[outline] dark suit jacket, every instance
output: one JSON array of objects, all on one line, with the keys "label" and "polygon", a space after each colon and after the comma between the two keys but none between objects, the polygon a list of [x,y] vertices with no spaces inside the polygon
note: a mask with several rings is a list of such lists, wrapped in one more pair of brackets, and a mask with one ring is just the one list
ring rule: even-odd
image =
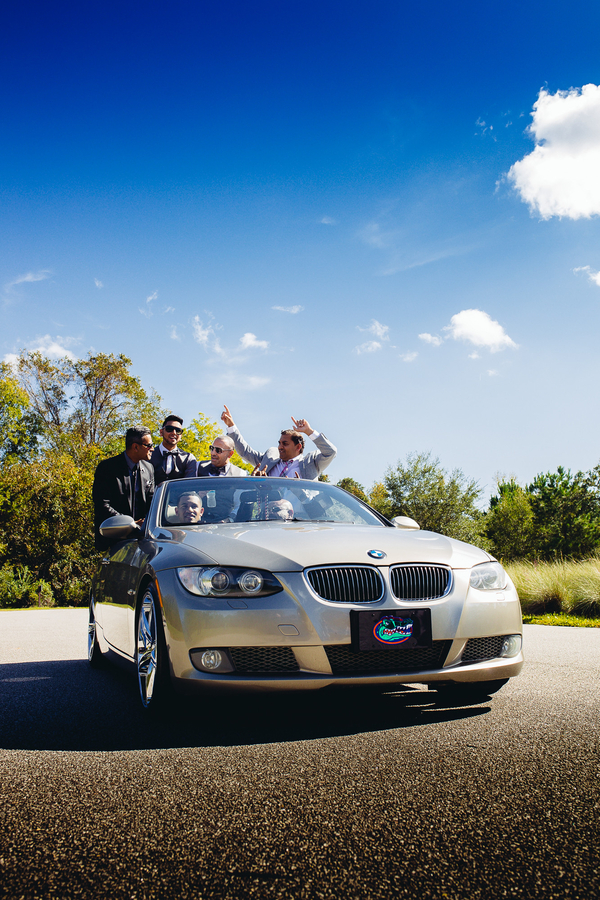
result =
[{"label": "dark suit jacket", "polygon": [[192,453],[181,451],[177,449],[173,458],[173,466],[170,473],[166,474],[164,467],[166,461],[158,446],[153,451],[151,457],[151,462],[154,468],[155,478],[155,482],[157,486],[166,480],[171,480],[186,477],[194,477],[196,473],[197,462],[195,457]]},{"label": "dark suit jacket", "polygon": [[[206,501],[204,507],[203,522],[221,522],[225,519],[229,518],[234,506],[234,491],[226,489],[222,483],[221,483],[212,502],[216,503],[214,507],[209,507]],[[210,460],[199,462],[197,476],[209,478],[209,470],[212,464]],[[247,471],[231,464],[228,474],[229,477],[244,477],[248,475]],[[207,483],[206,491],[211,490],[212,481],[223,482],[228,476],[217,476],[210,479],[210,483]]]},{"label": "dark suit jacket", "polygon": [[[133,488],[131,474],[123,452],[117,456],[104,460],[98,464],[95,473],[92,494],[94,510],[95,544],[97,549],[105,549],[110,543],[99,534],[99,527],[107,518],[117,515],[133,515]],[[154,471],[152,463],[141,460],[139,464],[141,480],[141,506],[134,510],[138,519],[146,516],[155,490]]]}]

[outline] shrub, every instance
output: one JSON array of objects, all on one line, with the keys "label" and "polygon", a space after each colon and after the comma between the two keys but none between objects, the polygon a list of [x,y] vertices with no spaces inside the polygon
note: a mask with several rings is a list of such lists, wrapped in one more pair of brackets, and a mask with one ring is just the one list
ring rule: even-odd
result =
[{"label": "shrub", "polygon": [[55,605],[54,599],[50,584],[42,579],[37,579],[27,566],[16,566],[4,565],[0,571],[0,608],[14,609],[35,606],[51,607]]}]

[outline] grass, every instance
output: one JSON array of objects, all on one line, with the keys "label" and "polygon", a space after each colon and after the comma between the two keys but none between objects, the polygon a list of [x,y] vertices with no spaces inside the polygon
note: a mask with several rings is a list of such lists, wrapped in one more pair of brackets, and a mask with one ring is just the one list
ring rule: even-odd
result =
[{"label": "grass", "polygon": [[571,615],[560,613],[549,613],[538,615],[530,615],[523,613],[523,620],[524,624],[532,624],[562,626],[579,627],[591,627],[600,628],[600,618],[588,618],[576,615]]},{"label": "grass", "polygon": [[600,618],[600,557],[595,557],[587,560],[577,561],[534,562],[520,561],[506,564],[506,568],[516,587],[520,598],[524,614],[537,617],[549,614],[560,614],[592,621]]}]

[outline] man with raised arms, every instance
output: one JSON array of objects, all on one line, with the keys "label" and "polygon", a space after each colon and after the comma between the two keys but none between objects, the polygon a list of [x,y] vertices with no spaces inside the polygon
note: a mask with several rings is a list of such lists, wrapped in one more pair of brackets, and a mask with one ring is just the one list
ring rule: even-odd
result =
[{"label": "man with raised arms", "polygon": [[[231,438],[239,455],[246,461],[255,466],[255,474],[277,477],[299,478],[316,480],[335,457],[337,452],[336,447],[321,433],[313,430],[305,419],[292,420],[295,429],[282,430],[277,447],[270,447],[263,454],[251,448],[241,435],[233,420],[229,408],[225,406],[221,418],[227,428],[227,433]],[[305,452],[304,443],[304,435],[310,437],[317,449],[309,452]]]}]

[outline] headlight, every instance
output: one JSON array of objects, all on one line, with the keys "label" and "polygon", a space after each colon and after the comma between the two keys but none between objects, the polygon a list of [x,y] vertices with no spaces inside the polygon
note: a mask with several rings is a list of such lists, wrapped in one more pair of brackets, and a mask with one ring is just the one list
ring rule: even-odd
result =
[{"label": "headlight", "polygon": [[499,562],[488,562],[476,566],[471,570],[470,579],[470,586],[478,590],[486,591],[491,590],[503,590],[507,585],[508,581],[507,574]]},{"label": "headlight", "polygon": [[177,575],[182,585],[190,592],[198,596],[231,598],[252,596],[256,597],[267,596],[282,591],[283,587],[274,575],[268,572],[240,567],[203,566],[205,567],[186,567],[177,569]]}]

